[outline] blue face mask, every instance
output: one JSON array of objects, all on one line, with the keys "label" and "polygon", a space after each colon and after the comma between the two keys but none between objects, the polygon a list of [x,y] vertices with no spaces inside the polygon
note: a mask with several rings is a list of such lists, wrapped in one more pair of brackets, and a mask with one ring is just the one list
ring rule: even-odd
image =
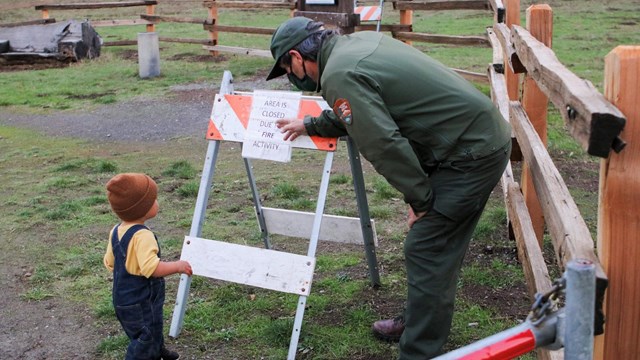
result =
[{"label": "blue face mask", "polygon": [[291,73],[287,74],[287,75],[290,82],[299,89],[303,91],[311,91],[315,92],[317,87],[317,83],[311,79],[306,73],[303,79],[299,79],[295,74]]}]

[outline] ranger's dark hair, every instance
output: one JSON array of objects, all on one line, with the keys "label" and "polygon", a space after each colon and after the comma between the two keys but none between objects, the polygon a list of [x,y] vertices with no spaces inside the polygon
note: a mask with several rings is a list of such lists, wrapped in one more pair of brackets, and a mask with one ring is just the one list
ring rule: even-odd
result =
[{"label": "ranger's dark hair", "polygon": [[[339,29],[323,29],[325,23],[312,21],[307,24],[306,29],[312,34],[291,49],[298,51],[305,60],[317,61],[317,57],[324,40],[333,36],[341,33]],[[282,66],[290,66],[292,61],[291,56],[288,51],[282,55],[279,61]]]}]

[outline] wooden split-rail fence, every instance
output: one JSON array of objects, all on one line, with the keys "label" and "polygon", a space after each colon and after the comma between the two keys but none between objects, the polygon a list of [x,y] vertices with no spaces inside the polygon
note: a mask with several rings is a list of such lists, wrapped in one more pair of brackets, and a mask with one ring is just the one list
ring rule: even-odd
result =
[{"label": "wooden split-rail fence", "polygon": [[[604,95],[588,82],[578,77],[559,62],[550,46],[553,29],[552,9],[543,3],[526,8],[526,26],[520,26],[520,0],[459,1],[393,1],[394,9],[400,11],[400,24],[382,24],[381,29],[406,42],[421,41],[462,45],[487,46],[492,49],[493,59],[484,78],[490,83],[492,98],[504,117],[512,124],[514,148],[512,162],[521,161],[521,179],[516,179],[510,163],[502,179],[502,184],[509,222],[531,295],[549,290],[552,285],[542,246],[545,229],[553,244],[556,264],[562,269],[574,258],[588,259],[596,265],[597,285],[597,304],[596,331],[595,352],[595,359],[617,359],[632,358],[640,353],[640,324],[640,304],[633,295],[640,291],[640,218],[637,206],[640,201],[640,176],[640,93],[637,85],[640,81],[640,46],[624,46],[613,49],[605,58],[605,82]],[[546,149],[547,106],[549,102],[560,112],[570,133],[590,155],[602,158],[601,163],[597,242],[593,238],[564,181]],[[298,3],[288,1],[219,1],[207,0],[202,3],[209,9],[207,19],[155,15],[157,1],[135,1],[111,3],[52,5],[38,5],[46,22],[51,10],[88,9],[121,6],[145,6],[147,11],[138,19],[99,21],[94,26],[147,25],[147,31],[154,31],[154,25],[161,22],[176,22],[200,24],[210,33],[208,39],[167,39],[160,36],[160,40],[201,44],[209,51],[229,51],[254,55],[271,56],[267,50],[224,47],[218,43],[217,32],[231,32],[270,35],[275,29],[221,25],[218,8],[289,9],[293,16]],[[481,9],[494,11],[494,25],[486,30],[486,37],[456,37],[412,32],[413,11],[452,10],[459,9]],[[543,359],[563,359],[562,352],[541,350],[537,355]],[[370,25],[356,24],[355,31],[370,30]],[[481,80],[476,74],[470,79]]]},{"label": "wooden split-rail fence", "polygon": [[[249,1],[237,0],[205,0],[201,3],[207,10],[207,18],[168,16],[157,14],[158,1],[152,0],[130,1],[54,4],[35,5],[35,9],[41,12],[42,19],[13,24],[11,26],[55,22],[55,18],[50,17],[50,12],[70,10],[89,10],[131,7],[145,7],[145,13],[136,18],[90,21],[93,27],[145,25],[147,32],[155,31],[158,23],[183,23],[200,24],[209,35],[205,39],[165,37],[159,36],[160,42],[171,42],[197,44],[214,55],[224,52],[266,57],[271,57],[270,51],[263,49],[245,48],[220,44],[218,35],[222,32],[265,35],[272,35],[276,28],[269,28],[249,26],[224,25],[219,16],[218,9],[254,9],[258,11],[271,9],[290,10],[290,17],[299,13],[351,31],[376,30],[376,24],[360,22],[358,17],[354,15],[353,3],[344,1],[330,13],[302,11],[307,7],[304,0],[292,0],[268,1],[258,0]],[[501,0],[454,0],[444,1],[423,0],[419,1],[393,1],[393,10],[398,10],[400,15],[400,24],[381,23],[379,31],[390,32],[392,36],[410,44],[415,41],[462,46],[476,46],[487,47],[491,45],[488,36],[458,36],[418,33],[413,31],[413,11],[465,10],[493,10],[497,22],[503,21],[505,11]],[[487,75],[458,69],[453,69],[469,80],[479,82],[488,82]],[[135,45],[138,40],[121,40],[117,41],[106,41],[103,46],[114,46]],[[325,5],[321,9],[328,9]]]}]

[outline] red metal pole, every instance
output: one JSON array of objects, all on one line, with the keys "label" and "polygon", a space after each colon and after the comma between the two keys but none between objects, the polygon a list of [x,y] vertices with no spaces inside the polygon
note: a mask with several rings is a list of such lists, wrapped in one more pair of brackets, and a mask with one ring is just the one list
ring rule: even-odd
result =
[{"label": "red metal pole", "polygon": [[533,333],[530,329],[526,329],[523,331],[512,335],[499,341],[460,358],[460,360],[508,360],[527,353],[535,349],[536,341]]}]

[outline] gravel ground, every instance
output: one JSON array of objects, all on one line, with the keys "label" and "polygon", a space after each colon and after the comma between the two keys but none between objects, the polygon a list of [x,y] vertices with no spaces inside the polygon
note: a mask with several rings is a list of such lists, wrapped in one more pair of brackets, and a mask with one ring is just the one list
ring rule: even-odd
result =
[{"label": "gravel ground", "polygon": [[[88,111],[57,111],[41,115],[14,113],[3,110],[0,114],[0,124],[32,129],[54,136],[62,136],[75,137],[92,140],[115,141],[162,141],[177,137],[205,136],[214,97],[218,90],[218,86],[202,84],[173,87],[169,96],[164,99],[138,99],[100,106]],[[287,87],[286,76],[281,79],[275,79],[267,83],[261,79],[233,84],[237,91],[251,91],[255,89],[264,89],[283,88]]]}]

